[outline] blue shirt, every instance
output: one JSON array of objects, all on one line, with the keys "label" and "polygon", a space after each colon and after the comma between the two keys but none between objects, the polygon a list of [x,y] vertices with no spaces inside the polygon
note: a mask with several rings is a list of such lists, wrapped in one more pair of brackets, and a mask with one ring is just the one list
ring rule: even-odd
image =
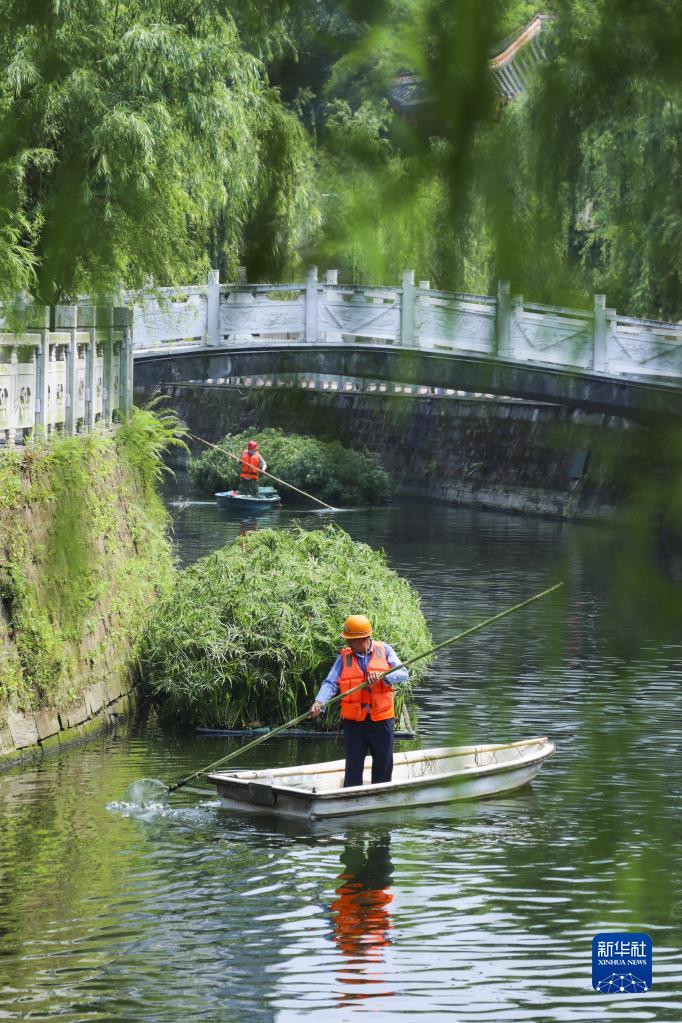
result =
[{"label": "blue shirt", "polygon": [[[339,655],[328,675],[322,684],[316,698],[320,703],[325,704],[339,693],[339,679],[342,668],[342,656]],[[407,668],[402,667],[383,677],[383,681],[389,685],[397,684],[407,681],[409,674]],[[401,663],[397,655],[390,645],[384,643],[386,659],[390,667]],[[373,640],[368,654],[355,654],[361,669],[366,672],[368,663],[374,650]]]}]

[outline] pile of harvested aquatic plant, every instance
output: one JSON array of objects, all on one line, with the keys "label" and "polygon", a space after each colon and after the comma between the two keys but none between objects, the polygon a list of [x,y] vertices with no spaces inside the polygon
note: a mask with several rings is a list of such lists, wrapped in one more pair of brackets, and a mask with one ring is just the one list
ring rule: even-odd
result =
[{"label": "pile of harvested aquatic plant", "polygon": [[[322,530],[256,531],[206,557],[180,574],[173,593],[159,603],[144,638],[140,656],[144,675],[166,711],[188,723],[220,727],[241,727],[258,723],[272,725],[286,721],[309,706],[342,645],[339,632],[348,613],[365,613],[373,620],[375,636],[386,641],[405,659],[429,648],[430,636],[413,587],[389,568],[384,554],[353,540],[338,527],[330,526]],[[426,662],[417,663],[411,677],[412,684],[425,674]]]}]

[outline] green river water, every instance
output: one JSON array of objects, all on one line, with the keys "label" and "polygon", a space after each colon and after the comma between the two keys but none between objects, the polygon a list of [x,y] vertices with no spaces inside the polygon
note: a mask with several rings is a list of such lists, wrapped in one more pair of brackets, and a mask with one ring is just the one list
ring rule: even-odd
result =
[{"label": "green river water", "polygon": [[[179,791],[166,808],[137,809],[120,802],[127,784],[144,775],[175,781],[242,743],[163,731],[149,712],[84,746],[0,776],[0,1020],[123,1021],[266,1021],[424,1018],[468,1023],[629,1020],[682,1022],[682,683],[682,630],[666,609],[665,594],[642,575],[624,531],[450,508],[410,505],[338,515],[338,521],[356,538],[384,548],[393,566],[415,583],[436,642],[564,578],[564,591],[441,653],[417,695],[419,745],[496,741],[548,734],[558,747],[533,784],[513,797],[434,809],[397,811],[306,827],[222,812],[212,791]],[[596,932],[645,931],[653,939],[654,987],[645,994],[600,995],[591,988],[591,941]],[[186,563],[235,538],[244,525],[207,502],[174,506],[178,551]],[[274,739],[246,755],[236,766],[271,766],[338,757],[340,748],[332,741]],[[296,516],[282,511],[259,524],[287,526]],[[304,528],[318,528],[328,516],[299,513]]]}]

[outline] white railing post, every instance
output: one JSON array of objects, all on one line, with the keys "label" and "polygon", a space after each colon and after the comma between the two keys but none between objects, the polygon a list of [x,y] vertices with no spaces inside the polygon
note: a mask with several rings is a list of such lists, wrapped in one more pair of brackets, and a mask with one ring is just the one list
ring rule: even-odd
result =
[{"label": "white railing post", "polygon": [[94,426],[95,418],[96,362],[97,358],[96,343],[96,307],[88,305],[78,307],[78,326],[86,329],[88,334],[88,340],[86,348],[85,383],[85,395],[84,426],[85,432],[91,432]]},{"label": "white railing post", "polygon": [[606,368],[606,296],[603,294],[595,294],[594,299],[593,348],[593,370],[597,372],[605,372]]},{"label": "white railing post", "polygon": [[114,308],[114,327],[121,331],[122,336],[120,345],[119,362],[119,408],[122,419],[128,419],[132,406],[133,368],[133,346],[130,327],[129,310],[125,307]]},{"label": "white railing post", "polygon": [[498,281],[498,287],[496,317],[496,353],[499,358],[508,358],[510,354],[510,328],[511,324],[510,291],[510,281]]},{"label": "white railing post", "polygon": [[28,392],[26,398],[27,410],[30,414],[30,389],[32,388],[34,397],[33,404],[33,412],[30,423],[22,423],[22,427],[27,427],[30,432],[24,437],[35,435],[36,417],[36,403],[38,395],[38,377],[39,373],[38,364],[38,346],[32,345],[30,350],[31,352],[30,363],[32,368],[30,376],[30,384],[27,385]]},{"label": "white railing post", "polygon": [[78,322],[78,306],[57,305],[55,311],[55,330],[65,330],[69,336],[68,347],[66,353],[65,392],[65,421],[64,425],[65,433],[69,436],[75,435],[77,424],[77,376],[78,354],[77,332]]},{"label": "white railing post", "polygon": [[206,299],[206,312],[207,316],[206,329],[206,343],[210,346],[217,346],[220,342],[220,279],[219,270],[213,269],[208,272],[207,278]]},{"label": "white railing post", "polygon": [[48,429],[53,433],[56,428],[57,390],[57,373],[56,369],[58,349],[57,344],[50,344],[49,349],[48,388],[49,396],[48,425]]},{"label": "white railing post", "polygon": [[18,403],[18,387],[17,383],[18,363],[18,355],[16,345],[12,343],[10,354],[10,364],[8,404],[8,426],[6,432],[6,439],[8,446],[14,446],[16,438]]},{"label": "white railing post", "polygon": [[318,339],[319,326],[318,321],[318,296],[317,267],[313,266],[308,269],[305,288],[305,314],[304,339],[306,343],[316,343]]},{"label": "white railing post", "polygon": [[112,417],[113,351],[113,306],[109,305],[100,309],[101,323],[104,334],[103,347],[102,386],[102,423],[107,427],[111,427]]},{"label": "white railing post", "polygon": [[35,410],[35,425],[42,429],[43,435],[47,436],[50,419],[49,396],[50,349],[49,334],[49,320],[50,314],[49,307],[39,306],[31,310],[31,323],[37,328],[40,335],[40,345],[36,353],[36,387]]},{"label": "white railing post", "polygon": [[414,344],[415,310],[415,274],[414,270],[403,270],[402,275],[401,300],[401,314],[400,318],[401,328],[401,333],[400,340],[403,345],[410,346]]}]

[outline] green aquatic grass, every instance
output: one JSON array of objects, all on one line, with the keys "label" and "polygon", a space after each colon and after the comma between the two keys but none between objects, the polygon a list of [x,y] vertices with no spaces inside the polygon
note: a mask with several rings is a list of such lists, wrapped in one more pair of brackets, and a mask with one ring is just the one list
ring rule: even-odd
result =
[{"label": "green aquatic grass", "polygon": [[[310,705],[344,641],[339,638],[340,627],[349,613],[365,613],[373,620],[375,636],[392,644],[404,660],[433,645],[414,588],[390,568],[384,554],[352,539],[335,525],[314,532],[259,530],[202,559],[180,575],[173,593],[159,603],[144,635],[140,663],[152,690],[168,713],[189,724],[222,727],[242,727],[258,721],[272,726],[290,719]],[[415,665],[411,685],[425,675],[427,660]]]},{"label": "green aquatic grass", "polygon": [[[231,489],[237,486],[239,479],[239,465],[227,452],[238,455],[246,448],[248,440],[255,439],[271,473],[322,500],[337,505],[383,503],[389,498],[391,478],[383,468],[377,455],[366,451],[356,451],[346,448],[337,441],[328,441],[297,434],[285,434],[280,430],[271,428],[255,432],[244,432],[225,436],[218,446],[225,450],[209,449],[190,463],[189,470],[195,485],[200,492],[212,495],[217,491]],[[278,486],[283,501],[300,501],[300,497],[287,488]],[[273,482],[265,478],[265,483]]]}]

